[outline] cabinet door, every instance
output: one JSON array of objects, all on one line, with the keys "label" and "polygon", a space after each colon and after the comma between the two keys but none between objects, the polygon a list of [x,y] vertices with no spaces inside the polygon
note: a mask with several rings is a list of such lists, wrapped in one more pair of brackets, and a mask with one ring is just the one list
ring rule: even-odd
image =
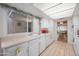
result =
[{"label": "cabinet door", "polygon": [[79,55],[79,42],[77,38],[74,38],[73,48],[74,48],[76,56],[77,55]]},{"label": "cabinet door", "polygon": [[77,50],[76,48],[77,52],[78,57],[79,55],[79,43],[77,43]]},{"label": "cabinet door", "polygon": [[45,37],[40,37],[40,54],[46,47],[46,41]]},{"label": "cabinet door", "polygon": [[76,55],[79,56],[79,47],[77,43],[73,45],[75,52]]},{"label": "cabinet door", "polygon": [[49,43],[50,45],[53,41],[54,40],[50,37],[52,36],[49,36]]},{"label": "cabinet door", "polygon": [[[5,55],[8,56],[27,56],[28,54],[28,43],[24,43],[19,45],[18,45],[8,48],[5,49]],[[18,52],[18,53],[17,54],[17,52]]]},{"label": "cabinet door", "polygon": [[79,41],[77,40],[76,39],[75,45],[75,49],[76,55],[78,55],[79,57]]},{"label": "cabinet door", "polygon": [[29,56],[38,56],[39,54],[39,40],[37,39],[35,40],[33,40],[29,42]]},{"label": "cabinet door", "polygon": [[50,39],[49,36],[46,36],[46,45],[47,47],[50,43]]}]

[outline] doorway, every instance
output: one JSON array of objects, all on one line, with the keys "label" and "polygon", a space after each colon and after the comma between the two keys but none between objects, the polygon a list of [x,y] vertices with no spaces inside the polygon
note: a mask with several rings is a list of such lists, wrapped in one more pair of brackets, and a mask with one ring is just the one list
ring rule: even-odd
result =
[{"label": "doorway", "polygon": [[57,25],[58,31],[57,29],[58,37],[58,41],[67,42],[67,20],[63,21],[59,21],[58,20]]}]

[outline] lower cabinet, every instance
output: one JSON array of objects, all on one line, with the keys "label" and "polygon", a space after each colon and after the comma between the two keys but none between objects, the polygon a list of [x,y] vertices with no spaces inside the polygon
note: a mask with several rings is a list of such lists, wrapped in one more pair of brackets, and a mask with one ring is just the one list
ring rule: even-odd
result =
[{"label": "lower cabinet", "polygon": [[37,40],[33,40],[29,42],[29,56],[38,56],[39,54],[39,39],[35,39]]},{"label": "lower cabinet", "polygon": [[76,55],[79,56],[79,42],[78,38],[74,38],[73,45],[74,50]]},{"label": "lower cabinet", "polygon": [[38,56],[44,49],[45,51],[45,48],[49,45],[51,40],[50,41],[50,36],[44,36],[34,39],[31,40],[31,41],[20,44],[16,45],[6,48],[3,49],[3,55],[6,56]]},{"label": "lower cabinet", "polygon": [[78,55],[77,46],[76,44],[73,44],[73,47],[76,55]]},{"label": "lower cabinet", "polygon": [[28,43],[25,43],[18,45],[7,48],[3,49],[4,51],[4,53],[2,53],[6,56],[28,56]]},{"label": "lower cabinet", "polygon": [[45,37],[40,37],[40,54],[46,47],[46,41]]},{"label": "lower cabinet", "polygon": [[74,47],[75,53],[78,57],[79,55],[79,44],[77,43],[78,44],[74,44]]},{"label": "lower cabinet", "polygon": [[79,42],[77,45],[77,49],[75,50],[77,50],[77,54],[75,55],[79,56]]},{"label": "lower cabinet", "polygon": [[50,40],[51,42],[50,36],[46,36],[46,45],[47,47],[50,43]]}]

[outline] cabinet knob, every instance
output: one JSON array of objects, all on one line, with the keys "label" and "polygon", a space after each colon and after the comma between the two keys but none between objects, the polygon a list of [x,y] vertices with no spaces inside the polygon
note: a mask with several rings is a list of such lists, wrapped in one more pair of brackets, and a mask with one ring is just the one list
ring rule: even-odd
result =
[{"label": "cabinet knob", "polygon": [[20,51],[21,53],[21,48],[17,48],[16,51],[16,55],[19,55]]}]

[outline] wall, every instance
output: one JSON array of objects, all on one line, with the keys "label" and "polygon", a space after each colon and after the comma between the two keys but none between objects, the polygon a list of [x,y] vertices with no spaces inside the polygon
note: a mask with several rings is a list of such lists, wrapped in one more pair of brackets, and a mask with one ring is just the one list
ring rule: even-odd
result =
[{"label": "wall", "polygon": [[52,36],[53,34],[53,39],[56,40],[58,39],[57,28],[57,22],[55,21],[53,21],[53,31]]},{"label": "wall", "polygon": [[57,22],[51,19],[51,20],[46,19],[42,19],[41,22],[41,28],[48,28],[49,33],[51,33],[52,37],[53,40],[57,40],[58,37],[57,32]]},{"label": "wall", "polygon": [[77,30],[79,30],[79,16],[74,16],[73,20],[74,28],[74,43],[73,41],[75,51],[77,56],[78,54],[79,56],[79,37],[77,35]]},{"label": "wall", "polygon": [[41,21],[41,28],[48,28],[48,30],[51,34],[53,31],[53,27],[54,23],[53,25],[53,20],[43,19]]},{"label": "wall", "polygon": [[72,28],[73,24],[71,17],[69,17],[67,22],[69,23],[67,23],[68,27],[68,35],[67,33],[68,39],[68,43],[73,44],[73,26]]},{"label": "wall", "polygon": [[34,17],[33,20],[33,33],[39,33],[40,30],[39,19]]},{"label": "wall", "polygon": [[73,28],[74,26],[73,33],[74,31],[73,35],[74,39],[73,40],[73,45],[75,52],[76,55],[79,55],[79,38],[77,34],[77,30],[79,30],[79,4],[77,4],[74,12],[72,20],[73,20]]},{"label": "wall", "polygon": [[43,18],[41,21],[41,28],[48,28],[49,24],[49,20]]},{"label": "wall", "polygon": [[5,36],[7,33],[7,21],[8,17],[7,14],[8,16],[8,11],[5,9],[4,8],[0,8],[0,37]]},{"label": "wall", "polygon": [[53,21],[54,22],[53,20],[48,20],[48,29],[50,33],[53,33],[54,25]]}]

